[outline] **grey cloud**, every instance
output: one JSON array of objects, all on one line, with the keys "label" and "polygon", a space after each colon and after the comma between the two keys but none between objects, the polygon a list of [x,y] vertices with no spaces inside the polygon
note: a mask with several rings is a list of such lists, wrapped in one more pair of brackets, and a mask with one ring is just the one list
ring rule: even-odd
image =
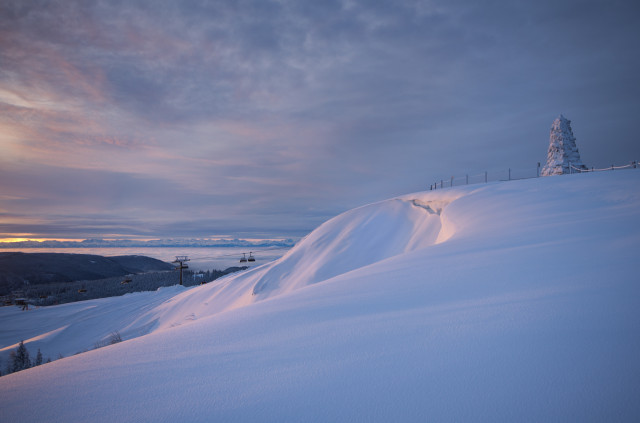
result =
[{"label": "grey cloud", "polygon": [[[321,220],[348,207],[427,187],[433,179],[487,169],[530,166],[545,157],[550,122],[561,112],[571,118],[584,161],[599,166],[640,157],[635,125],[640,106],[640,86],[636,81],[640,68],[639,7],[632,1],[415,1],[180,1],[10,2],[3,11],[0,85],[30,95],[41,94],[83,112],[56,113],[10,109],[0,124],[29,126],[31,136],[23,145],[37,145],[45,133],[49,144],[114,136],[147,146],[114,156],[133,167],[138,159],[144,172],[108,172],[41,170],[50,179],[39,189],[25,167],[18,172],[34,206],[55,212],[62,203],[85,200],[89,204],[116,205],[121,214],[133,209],[158,213],[157,226],[146,225],[148,231],[171,231],[173,218],[189,234],[202,230],[284,231],[297,215],[295,231],[316,226]],[[72,179],[84,181],[75,188],[67,186]],[[211,220],[203,214],[216,212],[221,217]],[[56,194],[51,197],[38,193],[45,188]],[[145,213],[127,215],[133,222]],[[30,112],[28,125],[19,119]],[[89,192],[92,183],[102,195]]]}]

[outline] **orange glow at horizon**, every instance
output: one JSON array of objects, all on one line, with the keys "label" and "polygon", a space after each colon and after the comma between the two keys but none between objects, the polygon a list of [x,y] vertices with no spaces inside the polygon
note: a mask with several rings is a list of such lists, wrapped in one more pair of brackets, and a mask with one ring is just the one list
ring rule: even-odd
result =
[{"label": "orange glow at horizon", "polygon": [[52,238],[21,238],[15,237],[17,238],[0,238],[0,243],[22,242],[29,241],[43,242],[44,241],[59,241],[63,242],[68,241],[75,241],[79,242],[84,240],[82,239],[74,239]]}]

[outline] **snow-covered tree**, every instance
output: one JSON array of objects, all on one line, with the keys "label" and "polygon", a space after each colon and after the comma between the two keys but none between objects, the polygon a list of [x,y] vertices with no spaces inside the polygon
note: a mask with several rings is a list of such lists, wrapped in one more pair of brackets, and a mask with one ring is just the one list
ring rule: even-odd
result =
[{"label": "snow-covered tree", "polygon": [[41,352],[40,349],[38,349],[36,358],[34,364],[34,366],[38,366],[42,364],[43,362],[43,357]]},{"label": "snow-covered tree", "polygon": [[552,124],[550,132],[550,140],[546,164],[543,168],[541,174],[543,176],[557,175],[562,174],[571,173],[570,166],[576,169],[582,169],[587,170],[586,166],[582,163],[578,149],[576,145],[576,140],[574,136],[570,125],[571,121],[560,115]]},{"label": "snow-covered tree", "polygon": [[31,367],[31,363],[28,350],[24,345],[23,341],[21,341],[17,349],[10,353],[10,358],[9,369],[11,373],[27,369]]}]

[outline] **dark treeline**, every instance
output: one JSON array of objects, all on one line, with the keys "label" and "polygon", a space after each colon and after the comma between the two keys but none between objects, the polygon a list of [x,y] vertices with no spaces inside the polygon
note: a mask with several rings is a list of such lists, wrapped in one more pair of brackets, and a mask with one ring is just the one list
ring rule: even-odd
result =
[{"label": "dark treeline", "polygon": [[[153,272],[86,281],[81,281],[24,286],[23,293],[30,305],[45,306],[64,303],[123,295],[129,293],[145,291],[154,291],[161,287],[179,284],[179,273],[175,271],[163,271],[161,272]],[[232,267],[225,270],[208,270],[203,272],[183,271],[183,286],[192,286],[210,282],[220,277],[233,272],[246,269],[248,267]]]},{"label": "dark treeline", "polygon": [[7,295],[16,290],[22,290],[27,285],[42,285],[52,283],[59,283],[83,280],[96,280],[123,276],[133,274],[171,270],[174,266],[168,263],[149,257],[132,255],[107,257],[89,254],[43,253],[0,252],[0,295]]}]

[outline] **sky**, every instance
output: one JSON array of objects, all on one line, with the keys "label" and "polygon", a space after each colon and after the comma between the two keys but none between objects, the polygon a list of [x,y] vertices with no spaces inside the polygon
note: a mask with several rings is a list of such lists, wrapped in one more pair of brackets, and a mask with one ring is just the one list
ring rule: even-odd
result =
[{"label": "sky", "polygon": [[510,168],[535,171],[536,163],[545,161],[551,123],[561,113],[570,120],[584,164],[597,167],[625,164],[640,158],[637,124],[640,113],[640,5],[634,1],[439,1],[115,1],[1,1],[0,10],[0,239],[50,239],[257,238],[302,237],[326,220],[353,207],[424,189],[442,178]]}]

